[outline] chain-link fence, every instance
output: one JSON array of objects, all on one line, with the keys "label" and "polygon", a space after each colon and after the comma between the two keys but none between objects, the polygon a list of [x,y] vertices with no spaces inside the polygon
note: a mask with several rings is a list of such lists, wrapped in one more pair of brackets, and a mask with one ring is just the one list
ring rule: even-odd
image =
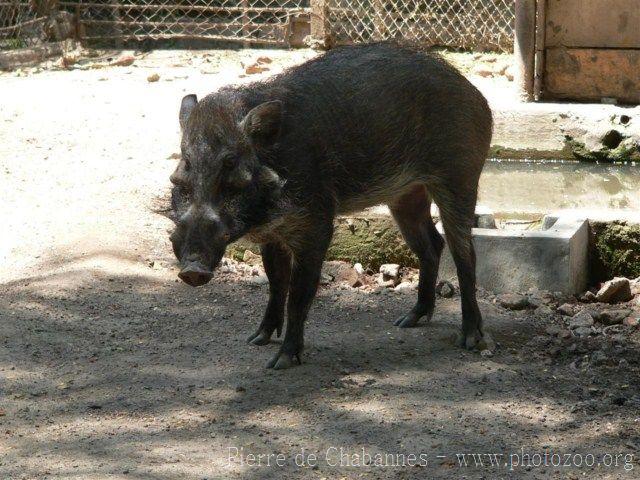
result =
[{"label": "chain-link fence", "polygon": [[239,41],[258,44],[270,44],[289,45],[293,36],[300,35],[297,29],[298,24],[308,24],[309,20],[299,16],[307,12],[308,0],[105,0],[101,2],[81,0],[62,0],[61,5],[78,11],[81,38],[88,40],[109,39],[125,40],[196,39]]},{"label": "chain-link fence", "polygon": [[514,0],[328,0],[328,23],[334,43],[364,42],[374,40],[402,38],[420,42],[424,44],[482,50],[510,51],[513,47],[514,12]]},{"label": "chain-link fence", "polygon": [[58,0],[0,0],[0,49],[5,50],[26,47],[32,47],[72,37],[75,33],[75,27],[72,14],[59,7]]},{"label": "chain-link fence", "polygon": [[38,15],[30,1],[20,0],[0,0],[0,49],[17,48],[31,46],[43,36],[44,17]]},{"label": "chain-link fence", "polygon": [[81,40],[112,40],[207,39],[243,42],[247,44],[268,44],[284,46],[301,46],[305,37],[310,34],[310,12],[317,21],[319,11],[325,30],[323,34],[335,44],[398,38],[414,40],[425,44],[485,50],[510,50],[513,44],[514,5],[512,0],[310,0],[299,0],[0,0],[0,49],[30,45],[36,43],[75,37]]}]

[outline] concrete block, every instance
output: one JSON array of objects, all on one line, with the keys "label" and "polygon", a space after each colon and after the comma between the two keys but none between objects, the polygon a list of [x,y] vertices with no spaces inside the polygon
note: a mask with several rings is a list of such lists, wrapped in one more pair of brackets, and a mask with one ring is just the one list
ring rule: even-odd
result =
[{"label": "concrete block", "polygon": [[[526,291],[531,288],[569,294],[580,293],[586,289],[588,280],[588,222],[583,219],[568,219],[558,218],[547,230],[531,231],[517,231],[473,228],[473,239],[477,260],[476,276],[478,286],[497,293],[505,292]],[[445,248],[440,265],[440,278],[450,278],[456,276],[455,266],[448,248]],[[436,227],[447,239],[440,223]]]}]

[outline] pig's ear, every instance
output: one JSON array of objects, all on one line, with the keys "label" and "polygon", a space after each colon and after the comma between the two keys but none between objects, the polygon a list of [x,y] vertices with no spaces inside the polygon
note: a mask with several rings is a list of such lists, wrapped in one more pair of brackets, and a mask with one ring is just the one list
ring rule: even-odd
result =
[{"label": "pig's ear", "polygon": [[241,123],[241,126],[248,137],[258,144],[266,146],[275,142],[280,131],[283,107],[282,102],[277,100],[263,103],[250,110]]},{"label": "pig's ear", "polygon": [[190,94],[183,97],[181,104],[179,116],[179,120],[181,128],[184,129],[186,125],[187,120],[192,111],[197,104],[198,100],[196,94]]}]

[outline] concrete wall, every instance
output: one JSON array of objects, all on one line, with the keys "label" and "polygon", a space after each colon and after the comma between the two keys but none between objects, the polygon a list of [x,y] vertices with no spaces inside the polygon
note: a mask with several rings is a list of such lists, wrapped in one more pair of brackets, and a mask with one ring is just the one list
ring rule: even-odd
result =
[{"label": "concrete wall", "polygon": [[[487,229],[473,229],[473,239],[477,260],[476,276],[478,286],[493,292],[525,292],[531,288],[571,294],[576,294],[585,290],[589,280],[588,248],[589,240],[587,220],[559,219],[549,230],[539,231],[518,231]],[[445,249],[440,268],[440,277],[445,278],[456,276],[455,266],[448,249]],[[447,238],[440,225],[438,230]]]}]

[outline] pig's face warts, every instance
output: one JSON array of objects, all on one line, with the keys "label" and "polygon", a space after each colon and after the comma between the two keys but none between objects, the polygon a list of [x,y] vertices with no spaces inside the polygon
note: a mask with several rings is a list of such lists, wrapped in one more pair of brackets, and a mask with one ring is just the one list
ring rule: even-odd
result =
[{"label": "pig's face warts", "polygon": [[202,100],[193,110],[184,123],[181,146],[182,159],[171,178],[174,187],[172,191],[172,206],[176,220],[176,229],[171,238],[176,256],[180,260],[195,256],[206,260],[205,264],[213,268],[229,243],[241,237],[253,228],[273,220],[284,182],[274,170],[261,164],[256,152],[244,131],[241,116],[212,100],[211,96]]}]

